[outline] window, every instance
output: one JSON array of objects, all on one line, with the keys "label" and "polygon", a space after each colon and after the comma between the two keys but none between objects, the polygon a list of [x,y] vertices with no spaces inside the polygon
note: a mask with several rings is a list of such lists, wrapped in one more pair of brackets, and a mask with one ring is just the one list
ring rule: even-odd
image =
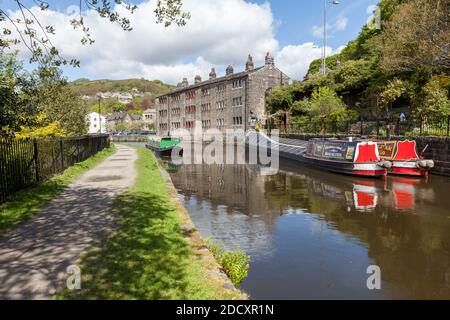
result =
[{"label": "window", "polygon": [[190,91],[186,92],[186,99],[191,100],[189,99],[194,99],[195,97],[195,90]]},{"label": "window", "polygon": [[233,117],[233,125],[242,125],[242,117],[240,116],[236,117]]},{"label": "window", "polygon": [[188,129],[196,127],[195,126],[195,122],[193,121],[186,121],[185,124],[185,128],[189,128]]},{"label": "window", "polygon": [[185,108],[185,112],[188,113],[195,113],[196,111],[196,106],[194,105],[189,105],[191,106],[186,106]]},{"label": "window", "polygon": [[175,94],[177,95],[172,96],[172,100],[175,101],[179,101],[181,98],[180,94]]},{"label": "window", "polygon": [[225,101],[223,100],[219,101],[217,101],[216,104],[216,108],[219,110],[223,110],[225,107]]},{"label": "window", "polygon": [[225,124],[225,122],[223,118],[219,119],[216,119],[216,126],[219,128],[223,127]]},{"label": "window", "polygon": [[225,90],[225,84],[219,84],[218,86],[217,84],[216,91],[219,93],[224,92]]},{"label": "window", "polygon": [[210,94],[209,89],[210,88],[202,88],[201,92],[202,94],[202,96],[208,96]]},{"label": "window", "polygon": [[234,80],[232,83],[232,87],[233,89],[242,88],[245,82],[244,79],[237,79],[239,80]]},{"label": "window", "polygon": [[209,112],[211,109],[211,104],[209,103],[205,103],[207,104],[202,104],[201,107],[201,111],[204,112]]},{"label": "window", "polygon": [[211,121],[209,120],[202,120],[202,128],[210,128],[211,126]]},{"label": "window", "polygon": [[232,106],[235,107],[243,106],[242,105],[242,97],[237,97],[233,98],[232,102]]},{"label": "window", "polygon": [[160,97],[159,100],[160,104],[161,102],[162,104],[167,102],[167,97]]}]

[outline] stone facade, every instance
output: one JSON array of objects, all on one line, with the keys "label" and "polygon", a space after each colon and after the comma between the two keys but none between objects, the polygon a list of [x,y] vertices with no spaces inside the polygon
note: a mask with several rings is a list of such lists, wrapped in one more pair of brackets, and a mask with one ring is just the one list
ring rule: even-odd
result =
[{"label": "stone facade", "polygon": [[245,72],[235,73],[231,65],[227,67],[225,76],[217,78],[214,67],[210,72],[208,80],[202,81],[201,76],[196,76],[194,85],[189,85],[186,78],[180,83],[176,89],[165,95],[159,96],[156,100],[156,129],[159,136],[169,135],[175,129],[182,128],[191,131],[195,128],[196,122],[200,123],[204,130],[212,128],[217,129],[223,132],[227,129],[240,129],[247,130],[253,127],[258,123],[265,126],[266,118],[266,98],[274,87],[288,85],[290,78],[276,67],[272,56],[268,52],[265,65],[254,69],[253,59],[249,54]]}]

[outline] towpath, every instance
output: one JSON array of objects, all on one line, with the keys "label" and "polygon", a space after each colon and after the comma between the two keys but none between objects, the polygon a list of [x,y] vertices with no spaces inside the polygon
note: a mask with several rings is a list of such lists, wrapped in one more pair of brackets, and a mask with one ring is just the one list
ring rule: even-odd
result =
[{"label": "towpath", "polygon": [[56,291],[66,285],[68,267],[76,264],[81,255],[86,249],[106,235],[109,230],[114,226],[114,221],[109,207],[114,198],[126,188],[132,186],[136,176],[134,163],[137,158],[137,154],[134,148],[119,145],[116,152],[97,166],[88,171],[60,195],[48,203],[46,207],[33,219],[27,222],[0,238],[0,299],[51,299]]}]

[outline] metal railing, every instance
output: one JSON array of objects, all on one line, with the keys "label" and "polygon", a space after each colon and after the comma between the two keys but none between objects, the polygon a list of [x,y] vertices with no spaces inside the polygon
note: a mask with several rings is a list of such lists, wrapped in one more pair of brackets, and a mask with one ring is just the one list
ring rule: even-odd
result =
[{"label": "metal railing", "polygon": [[0,202],[4,201],[10,196],[16,192],[25,188],[47,180],[78,162],[83,161],[100,151],[109,146],[109,136],[105,135],[100,135],[96,136],[91,136],[71,138],[47,139],[10,139],[0,138]]},{"label": "metal railing", "polygon": [[393,135],[398,136],[450,136],[450,114],[449,116],[414,118],[406,120],[396,119],[365,119],[346,121],[315,121],[311,120],[300,123],[292,123],[286,128],[280,128],[281,133],[294,134],[330,134],[375,136],[389,136]]}]

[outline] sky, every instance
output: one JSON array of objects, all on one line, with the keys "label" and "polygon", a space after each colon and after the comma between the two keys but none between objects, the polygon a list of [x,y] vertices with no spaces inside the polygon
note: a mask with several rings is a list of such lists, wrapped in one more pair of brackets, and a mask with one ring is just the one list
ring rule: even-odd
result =
[{"label": "sky", "polygon": [[[80,30],[74,30],[69,21],[76,15],[75,6],[78,0],[65,0],[49,1],[50,9],[44,12],[36,8],[32,9],[43,25],[54,25],[56,33],[51,39],[65,58],[78,58],[81,62],[81,68],[64,67],[64,75],[71,81],[79,78],[100,79],[142,78],[176,84],[186,77],[191,83],[197,74],[207,79],[211,67],[215,67],[218,74],[223,74],[227,65],[232,64],[236,71],[243,70],[248,54],[252,54],[256,66],[263,65],[266,52],[271,52],[275,59],[276,65],[293,79],[303,79],[311,61],[321,57],[323,46],[323,28],[324,4],[322,0],[184,0],[184,9],[190,12],[192,17],[184,27],[173,26],[166,28],[156,23],[153,12],[156,0],[131,1],[140,5],[131,18],[133,28],[131,32],[122,31],[119,26],[99,17],[94,11],[84,11],[85,22],[90,28],[95,41],[94,45],[84,46],[79,43],[82,35]],[[327,53],[332,54],[340,51],[348,42],[356,37],[363,26],[371,16],[372,10],[379,0],[340,0],[338,5],[333,5],[331,0],[327,0]],[[15,8],[12,0],[0,0],[0,7],[7,10],[11,18],[20,17],[20,12]],[[20,49],[20,58],[27,59],[29,54],[26,50]],[[119,9],[119,13],[128,14]]]}]

